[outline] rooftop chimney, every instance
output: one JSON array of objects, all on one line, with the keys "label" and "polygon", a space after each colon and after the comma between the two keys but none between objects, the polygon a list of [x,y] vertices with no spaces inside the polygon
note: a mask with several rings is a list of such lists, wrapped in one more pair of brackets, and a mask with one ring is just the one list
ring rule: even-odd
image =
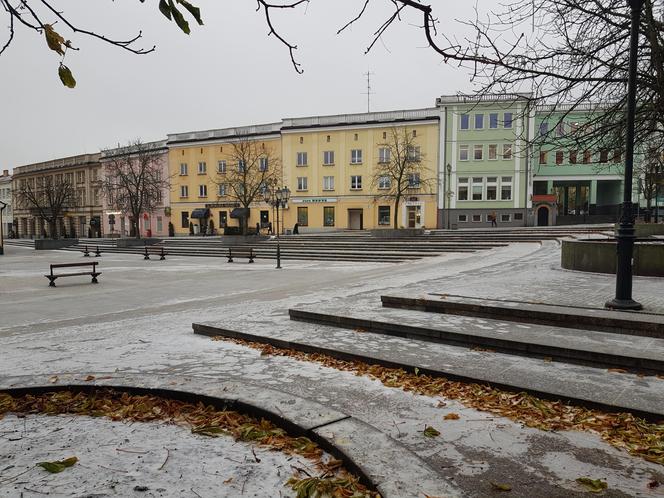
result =
[{"label": "rooftop chimney", "polygon": [[3,170],[3,175],[1,176],[9,176],[9,170]]}]

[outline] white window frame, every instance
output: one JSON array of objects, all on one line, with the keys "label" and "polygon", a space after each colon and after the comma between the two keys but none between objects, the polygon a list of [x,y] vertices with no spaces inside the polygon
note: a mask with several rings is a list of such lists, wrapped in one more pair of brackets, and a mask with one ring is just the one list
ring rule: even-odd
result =
[{"label": "white window frame", "polygon": [[[506,129],[512,129],[514,116],[512,112],[504,112],[503,115],[503,128]],[[509,126],[508,124],[509,121]]]},{"label": "white window frame", "polygon": [[245,160],[238,160],[237,169],[238,169],[238,173],[244,173],[246,170],[246,164]]},{"label": "white window frame", "polygon": [[[466,113],[462,113],[460,114],[459,123],[459,129],[462,130],[469,130],[470,128],[470,114]],[[464,118],[468,119],[467,120],[466,125],[464,128]]]},{"label": "white window frame", "polygon": [[408,188],[417,189],[417,188],[421,188],[421,179],[420,174],[419,172],[415,172],[413,173],[409,173],[407,178],[408,182]]},{"label": "white window frame", "polygon": [[379,156],[378,163],[383,164],[389,163],[391,159],[391,152],[390,148],[386,147],[383,147],[379,148]]},{"label": "white window frame", "polygon": [[[498,144],[488,144],[488,148],[487,159],[490,160],[497,160],[498,158]],[[493,156],[495,157],[492,157],[492,149],[493,151]]]},{"label": "white window frame", "polygon": [[199,185],[199,197],[207,197],[207,186],[206,184],[203,184]]},{"label": "white window frame", "polygon": [[[391,206],[387,206],[383,205],[384,206],[378,206],[378,225],[383,226],[387,226],[391,225],[391,221],[392,211]],[[388,215],[387,220],[385,221],[381,221],[381,209],[387,209]]]},{"label": "white window frame", "polygon": [[378,189],[387,189],[391,188],[391,177],[386,175],[383,175],[378,178]]},{"label": "white window frame", "polygon": [[227,195],[227,188],[226,184],[219,184],[218,187],[218,194],[221,198],[222,197]]},{"label": "white window frame", "polygon": [[362,164],[363,160],[362,153],[362,149],[351,149],[351,153],[350,164]]},{"label": "white window frame", "polygon": [[297,191],[307,191],[308,189],[308,177],[297,177]]},{"label": "white window frame", "polygon": [[188,167],[187,163],[180,163],[180,176],[187,176],[188,174]]},{"label": "white window frame", "polygon": [[502,149],[502,159],[505,160],[511,160],[513,157],[513,144],[511,143],[504,143]]},{"label": "white window frame", "polygon": [[267,171],[269,166],[267,157],[260,157],[259,160],[259,171],[263,172]]},{"label": "white window frame", "polygon": [[200,161],[198,164],[198,174],[203,175],[201,174],[206,174],[207,170],[206,163],[205,161]]},{"label": "white window frame", "polygon": [[[473,149],[473,161],[479,161],[483,160],[484,155],[483,152],[484,151],[483,144],[474,144]],[[480,152],[480,156],[478,159],[477,154],[478,150]]]},{"label": "white window frame", "polygon": [[[489,129],[498,129],[499,117],[498,113],[489,113]],[[493,121],[494,117],[495,119],[495,124]]]},{"label": "white window frame", "polygon": [[226,160],[219,160],[218,163],[218,173],[223,174],[227,173],[226,172],[227,165]]},{"label": "white window frame", "polygon": [[308,156],[307,152],[297,152],[296,161],[296,165],[299,167],[303,167],[308,166]]},{"label": "white window frame", "polygon": [[351,186],[350,189],[353,190],[362,190],[362,176],[360,175],[352,175],[350,178],[351,182]]},{"label": "white window frame", "polygon": [[[457,179],[457,200],[462,201],[467,201],[469,200],[470,190],[470,185],[469,178],[467,177],[462,177]],[[460,191],[461,187],[465,187],[466,191],[465,199],[462,199],[461,196]]]},{"label": "white window frame", "polygon": [[[461,144],[463,145],[459,145],[459,161],[468,161],[469,159],[469,145],[465,144]],[[465,152],[465,159],[463,156],[463,152]]]},{"label": "white window frame", "polygon": [[[502,176],[500,179],[500,200],[503,201],[512,201],[513,199],[513,177]],[[510,188],[509,192],[510,192],[509,198],[504,198],[503,195],[503,187],[509,186]],[[509,181],[507,180],[505,179],[509,179]]]},{"label": "white window frame", "polygon": [[459,214],[458,217],[458,222],[463,223],[464,223],[468,222],[468,218],[466,214]]},{"label": "white window frame", "polygon": [[329,166],[334,165],[334,155],[335,155],[333,150],[329,151],[324,151],[323,154],[323,165],[325,166]]},{"label": "white window frame", "polygon": [[473,223],[483,222],[482,221],[482,215],[480,214],[473,214],[471,219]]},{"label": "white window frame", "polygon": [[421,147],[419,146],[411,146],[413,145],[407,147],[407,159],[410,161],[416,162],[420,161],[421,153]]},{"label": "white window frame", "polygon": [[[470,180],[470,200],[476,202],[485,201],[484,177],[472,177]],[[474,199],[474,188],[479,185],[481,189],[481,199]]]},{"label": "white window frame", "polygon": [[[498,177],[485,177],[485,200],[490,201],[497,201],[499,193],[498,188],[499,187],[498,182]],[[492,187],[495,189],[495,196],[493,199],[489,199],[489,188]]]},{"label": "white window frame", "polygon": [[[476,130],[483,130],[484,128],[484,113],[475,113],[473,122],[475,131]],[[479,118],[480,124],[481,126],[477,127]]]},{"label": "white window frame", "polygon": [[323,190],[326,191],[331,191],[335,190],[334,180],[334,176],[323,176]]},{"label": "white window frame", "polygon": [[512,221],[511,219],[511,215],[508,213],[503,213],[501,214],[500,215],[500,222],[503,223],[508,223]]},{"label": "white window frame", "polygon": [[186,185],[181,185],[180,188],[180,196],[181,198],[185,198],[188,197],[188,186]]}]

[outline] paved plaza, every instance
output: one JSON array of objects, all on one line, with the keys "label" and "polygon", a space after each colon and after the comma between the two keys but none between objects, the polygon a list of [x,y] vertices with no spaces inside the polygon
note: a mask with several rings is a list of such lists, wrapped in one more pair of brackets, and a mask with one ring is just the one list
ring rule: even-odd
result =
[{"label": "paved plaza", "polygon": [[[370,263],[285,261],[283,270],[275,270],[273,261],[227,263],[223,258],[171,256],[165,261],[145,261],[137,254],[108,253],[98,258],[101,274],[98,285],[89,284],[89,276],[58,280],[56,288],[48,288],[48,264],[84,260],[79,254],[65,251],[39,251],[8,245],[0,263],[0,342],[2,346],[0,378],[5,384],[17,376],[151,375],[161,378],[189,378],[211,384],[236,381],[309,399],[371,425],[417,456],[450,493],[460,496],[490,496],[498,492],[491,482],[511,485],[510,497],[545,497],[585,496],[586,489],[575,481],[581,477],[604,480],[608,486],[602,496],[658,496],[664,493],[647,485],[654,480],[664,483],[664,468],[605,443],[598,435],[586,432],[551,432],[525,427],[508,419],[470,408],[450,399],[422,396],[387,387],[375,380],[289,357],[262,355],[254,349],[193,334],[192,323],[213,323],[244,332],[265,331],[284,337],[302,335],[312,329],[334,347],[334,331],[288,320],[289,308],[348,307],[348,312],[379,307],[381,294],[423,296],[433,293],[578,306],[599,307],[613,295],[614,276],[561,270],[559,242],[552,240],[539,243],[517,243],[476,253],[452,253],[404,263]],[[207,440],[178,443],[179,450],[207,461],[205,469],[184,466],[182,471],[189,473],[184,487],[167,480],[159,486],[153,473],[163,459],[163,440],[174,440],[173,428],[160,428],[154,442],[148,430],[140,429],[131,444],[149,453],[149,464],[134,466],[132,475],[149,483],[151,496],[195,496],[190,487],[201,496],[239,496],[237,487],[211,490],[204,470],[211,466],[209,455],[227,452],[222,444],[213,450]],[[264,489],[253,480],[242,492],[248,496],[295,496],[288,488],[279,487],[273,469],[288,466],[280,457],[268,457],[254,479],[266,479]],[[660,278],[635,277],[634,296],[651,313],[664,313],[664,289]],[[4,470],[9,445],[25,445],[26,441],[9,442],[13,424],[23,424],[9,417],[0,424],[0,496],[14,496],[15,488],[3,486],[3,479],[16,473],[16,469]],[[46,442],[39,459],[59,444],[50,431],[57,429],[58,422],[41,423],[35,417],[30,437]],[[101,438],[123,437],[125,428],[101,427],[97,421],[81,423],[81,430],[98,431]],[[241,464],[229,467],[225,462],[224,476],[236,482],[248,481]],[[664,381],[653,377],[639,380],[645,392],[664,392]],[[498,353],[465,350],[464,354],[490,365]],[[65,479],[50,493],[77,496],[75,484]],[[432,438],[422,436],[425,426],[436,427],[441,436]],[[90,466],[116,467],[117,462],[105,464],[96,459]],[[422,497],[427,490],[414,487],[412,496]],[[448,414],[459,414],[459,420],[443,419]],[[74,447],[87,445],[72,436]],[[358,340],[368,350],[370,338]],[[36,489],[48,490],[42,481]],[[598,369],[598,375],[613,375]]]}]

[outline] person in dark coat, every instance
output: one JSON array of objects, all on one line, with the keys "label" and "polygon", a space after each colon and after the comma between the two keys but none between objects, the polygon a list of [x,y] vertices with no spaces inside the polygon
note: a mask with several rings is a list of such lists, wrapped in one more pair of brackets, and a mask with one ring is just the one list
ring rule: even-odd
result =
[{"label": "person in dark coat", "polygon": [[299,234],[299,223],[296,223],[294,226],[293,230],[293,234]]}]

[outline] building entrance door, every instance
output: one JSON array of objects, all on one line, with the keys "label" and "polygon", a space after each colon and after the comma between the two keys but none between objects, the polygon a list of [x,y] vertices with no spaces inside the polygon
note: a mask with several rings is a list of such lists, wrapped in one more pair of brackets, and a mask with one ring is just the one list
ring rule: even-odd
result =
[{"label": "building entrance door", "polygon": [[363,230],[363,209],[348,209],[348,227],[353,230]]},{"label": "building entrance door", "polygon": [[407,206],[408,228],[417,228],[421,227],[421,206]]},{"label": "building entrance door", "polygon": [[537,226],[548,226],[549,214],[549,209],[543,206],[540,206],[537,211]]}]

